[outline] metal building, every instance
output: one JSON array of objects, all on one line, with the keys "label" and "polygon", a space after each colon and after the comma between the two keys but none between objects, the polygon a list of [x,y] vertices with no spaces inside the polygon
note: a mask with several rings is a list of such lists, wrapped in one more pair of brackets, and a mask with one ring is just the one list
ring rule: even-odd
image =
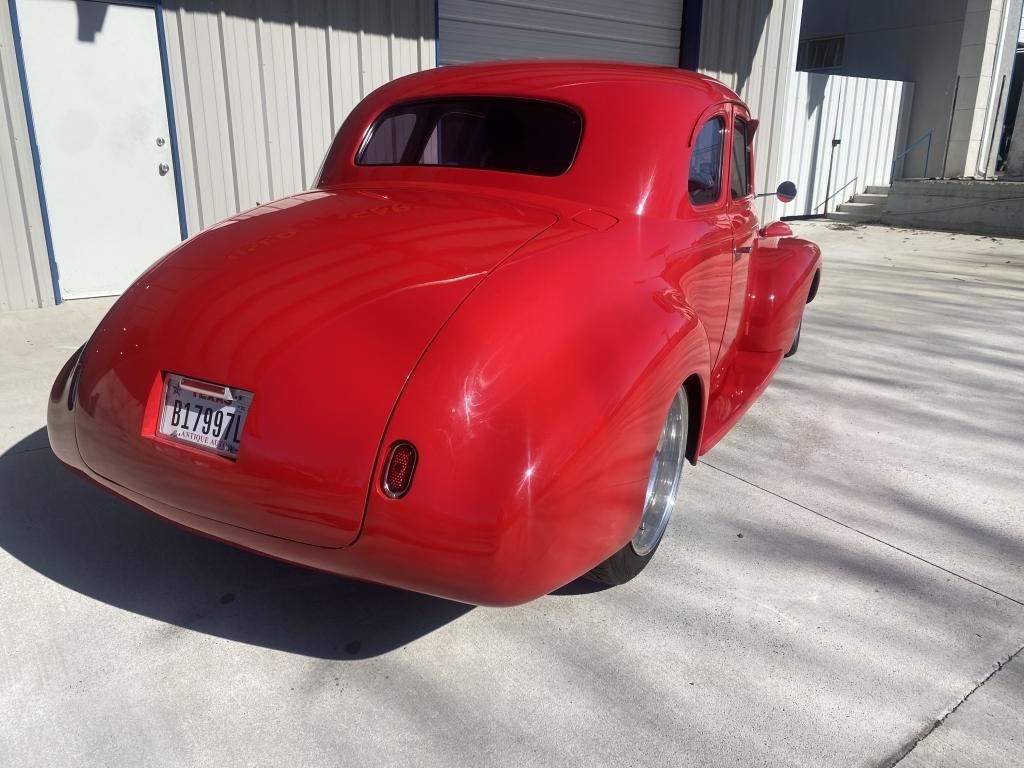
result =
[{"label": "metal building", "polygon": [[68,0],[10,0],[0,7],[0,93],[5,121],[0,134],[0,309],[42,306],[69,298],[118,293],[146,266],[181,239],[239,211],[308,186],[337,127],[362,96],[389,79],[435,65],[435,9],[432,0],[289,1],[169,0],[150,2],[72,2]]},{"label": "metal building", "polygon": [[759,166],[765,186],[776,181],[779,94],[786,94],[794,61],[801,0],[603,0],[501,0],[25,0],[0,0],[0,93],[5,121],[0,127],[0,310],[43,306],[71,298],[116,293],[177,241],[255,204],[306,188],[311,183],[331,136],[362,95],[389,79],[437,65],[474,60],[541,56],[630,60],[676,66],[699,66],[739,89],[762,119]]}]

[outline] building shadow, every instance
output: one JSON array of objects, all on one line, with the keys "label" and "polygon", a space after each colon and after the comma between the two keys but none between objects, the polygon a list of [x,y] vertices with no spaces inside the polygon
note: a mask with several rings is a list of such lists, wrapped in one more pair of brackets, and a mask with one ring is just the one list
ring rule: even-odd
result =
[{"label": "building shadow", "polygon": [[325,659],[359,659],[380,655],[408,644],[453,621],[469,611],[472,606],[313,571],[241,550],[183,530],[115,497],[64,468],[48,448],[44,430],[38,430],[0,456],[0,548],[39,573],[79,593],[115,607],[187,629],[266,648]]},{"label": "building shadow", "polygon": [[95,42],[97,34],[102,30],[108,7],[107,3],[93,2],[86,0],[76,0],[76,6],[78,21],[78,39],[83,42]]}]

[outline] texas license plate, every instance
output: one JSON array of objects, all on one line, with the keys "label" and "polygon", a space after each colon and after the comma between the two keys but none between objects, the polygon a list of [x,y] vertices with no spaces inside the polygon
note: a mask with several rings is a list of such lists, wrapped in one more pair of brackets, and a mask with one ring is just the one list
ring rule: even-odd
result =
[{"label": "texas license plate", "polygon": [[252,392],[191,378],[177,374],[167,374],[165,378],[164,394],[158,429],[159,433],[169,438],[233,459],[237,458],[246,419],[253,397]]}]

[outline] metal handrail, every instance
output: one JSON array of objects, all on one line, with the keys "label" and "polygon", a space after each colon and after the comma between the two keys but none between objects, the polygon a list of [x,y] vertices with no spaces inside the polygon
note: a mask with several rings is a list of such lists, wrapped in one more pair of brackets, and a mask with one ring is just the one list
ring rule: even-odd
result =
[{"label": "metal handrail", "polygon": [[895,182],[896,167],[898,162],[923,142],[927,140],[927,144],[924,167],[922,178],[927,177],[927,173],[930,157],[930,153],[932,144],[933,130],[929,130],[928,132],[917,139],[898,155],[893,159],[891,168],[890,183]]},{"label": "metal handrail", "polygon": [[815,212],[819,210],[823,206],[852,184],[854,184],[859,178],[855,177],[849,181],[816,206],[813,210]]}]

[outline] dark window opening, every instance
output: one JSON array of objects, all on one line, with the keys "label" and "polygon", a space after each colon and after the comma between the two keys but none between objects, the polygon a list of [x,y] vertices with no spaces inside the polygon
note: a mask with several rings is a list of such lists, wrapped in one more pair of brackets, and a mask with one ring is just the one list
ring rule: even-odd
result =
[{"label": "dark window opening", "polygon": [[732,141],[730,185],[732,199],[739,199],[747,196],[751,193],[750,179],[751,155],[750,138],[748,134],[748,125],[746,121],[740,118],[735,118]]},{"label": "dark window opening", "polygon": [[716,116],[703,125],[694,142],[691,154],[688,185],[691,202],[695,205],[705,205],[719,201],[721,189],[723,148],[725,131],[725,123],[722,117]]},{"label": "dark window opening", "polygon": [[358,165],[427,165],[501,171],[547,176],[556,176],[566,172],[572,165],[581,139],[582,118],[577,111],[567,106],[551,102],[509,98],[461,98],[423,101],[400,104],[385,111],[376,121],[356,160]]},{"label": "dark window opening", "polygon": [[840,68],[842,64],[845,41],[845,36],[830,37],[801,40],[798,46],[797,64],[796,69],[800,71],[814,71]]}]

